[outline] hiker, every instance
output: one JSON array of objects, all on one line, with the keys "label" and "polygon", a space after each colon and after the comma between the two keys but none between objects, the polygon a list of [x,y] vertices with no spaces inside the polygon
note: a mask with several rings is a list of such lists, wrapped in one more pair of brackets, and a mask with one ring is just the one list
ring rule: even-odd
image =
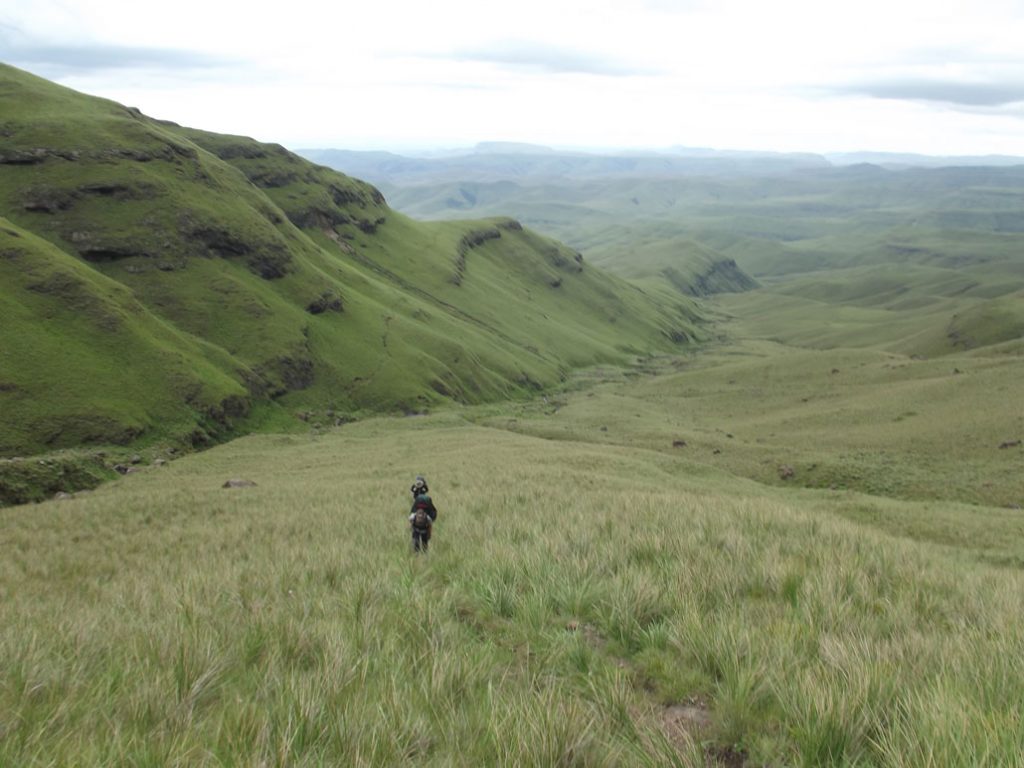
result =
[{"label": "hiker", "polygon": [[428,493],[429,489],[423,476],[418,475],[410,489],[414,499],[409,518],[412,536],[412,546],[414,552],[426,552],[431,535],[433,522],[437,519],[437,511]]}]

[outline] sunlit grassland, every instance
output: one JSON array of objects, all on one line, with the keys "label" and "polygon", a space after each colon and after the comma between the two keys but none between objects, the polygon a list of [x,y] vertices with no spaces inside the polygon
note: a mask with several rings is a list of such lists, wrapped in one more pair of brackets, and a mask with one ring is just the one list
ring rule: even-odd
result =
[{"label": "sunlit grassland", "polygon": [[[702,765],[726,748],[757,765],[1015,765],[1024,746],[1020,691],[1024,689],[1024,581],[1017,569],[991,566],[982,555],[1020,545],[1021,532],[995,509],[886,501],[853,494],[766,488],[688,458],[630,445],[540,438],[478,426],[453,414],[422,418],[370,420],[317,436],[254,436],[120,480],[75,500],[0,510],[0,765]],[[441,513],[429,557],[412,557],[406,539],[407,487],[414,473],[426,474]],[[695,701],[706,707],[710,724],[685,734],[660,728],[665,705]],[[972,539],[931,543],[913,523],[934,512]],[[257,487],[222,489],[224,479],[251,478]]]}]

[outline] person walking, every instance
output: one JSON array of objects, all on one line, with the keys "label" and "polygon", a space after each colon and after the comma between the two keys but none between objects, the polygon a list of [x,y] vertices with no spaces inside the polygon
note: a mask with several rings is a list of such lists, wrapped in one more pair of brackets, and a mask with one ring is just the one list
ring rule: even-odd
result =
[{"label": "person walking", "polygon": [[413,484],[410,489],[413,496],[413,504],[409,515],[412,537],[412,548],[415,553],[426,553],[432,533],[432,526],[437,517],[437,510],[429,494],[429,489],[423,476],[417,475]]}]

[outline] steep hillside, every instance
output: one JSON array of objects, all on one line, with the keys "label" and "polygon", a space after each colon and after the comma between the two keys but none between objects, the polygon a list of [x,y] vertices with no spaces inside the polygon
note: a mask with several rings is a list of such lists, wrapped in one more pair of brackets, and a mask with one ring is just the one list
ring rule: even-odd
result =
[{"label": "steep hillside", "polygon": [[699,203],[707,194],[700,183],[664,179],[642,164],[636,164],[637,171],[655,174],[648,178],[614,177],[582,180],[569,177],[556,180],[544,175],[515,181],[421,183],[411,186],[388,186],[390,196],[400,210],[426,220],[443,220],[505,212],[536,228],[584,251],[592,262],[616,274],[686,295],[749,290],[758,284],[734,260],[686,234],[681,222],[664,220],[676,207]]},{"label": "steep hillside", "polygon": [[583,262],[578,253],[505,219],[427,225],[393,212],[375,188],[300,158],[279,146],[183,128],[108,101],[79,94],[8,66],[0,70],[0,212],[3,222],[0,297],[4,332],[0,341],[0,456],[76,445],[179,436],[199,445],[238,426],[254,408],[266,420],[268,403],[285,413],[313,411],[318,421],[365,408],[416,411],[447,397],[470,402],[502,397],[556,382],[573,366],[672,347],[700,335],[692,303],[652,296]]},{"label": "steep hillside", "polygon": [[[479,154],[441,161],[411,160],[373,153],[314,153],[340,170],[358,168],[383,184],[394,206],[413,215],[431,220],[502,210],[584,251],[604,263],[627,262],[633,257],[628,247],[640,237],[659,240],[690,239],[736,262],[741,269],[758,278],[841,267],[899,262],[957,267],[977,263],[1000,263],[1017,257],[1024,228],[1024,166],[915,168],[893,171],[870,163],[837,168],[795,157],[775,165],[713,157],[723,168],[664,159],[660,166],[648,157],[626,164],[622,158],[592,156],[569,163],[560,176],[551,167],[552,155],[497,166],[493,155]],[[587,176],[576,172],[579,165],[593,170]],[[494,178],[493,168],[501,167],[506,175]]]},{"label": "steep hillside", "polygon": [[241,415],[246,411],[246,389],[232,374],[231,358],[224,352],[174,328],[151,313],[125,287],[48,242],[0,218],[0,315],[3,319],[2,362],[0,369],[0,395],[3,405],[2,453],[36,445],[70,445],[105,440],[125,443],[141,435],[151,423],[163,422],[181,434],[191,432],[194,423]]},{"label": "steep hillside", "polygon": [[[498,182],[438,180],[427,184],[426,165],[394,177],[418,181],[389,192],[397,207],[424,218],[443,218],[502,209],[586,252],[594,264],[646,286],[695,295],[744,291],[755,285],[752,274],[767,288],[759,295],[722,300],[725,306],[742,306],[741,317],[756,317],[758,332],[767,338],[820,348],[839,346],[875,347],[910,355],[931,356],[1019,341],[1024,308],[1024,167],[949,167],[894,170],[867,164],[839,168],[806,166],[771,173],[755,166],[736,166],[733,173],[659,173],[646,167],[646,176],[622,177],[607,171],[601,177],[556,179],[542,173],[538,162],[532,171]],[[363,163],[391,169],[381,158],[367,157]]]}]

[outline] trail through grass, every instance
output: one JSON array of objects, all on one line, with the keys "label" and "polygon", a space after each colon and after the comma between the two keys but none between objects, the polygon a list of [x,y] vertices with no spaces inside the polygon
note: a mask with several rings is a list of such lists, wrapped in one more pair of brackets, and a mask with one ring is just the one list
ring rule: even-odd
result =
[{"label": "trail through grass", "polygon": [[[547,440],[469,424],[456,414],[436,417],[366,421],[317,437],[255,436],[124,479],[70,501],[0,510],[0,607],[0,765],[701,765],[726,755],[775,765],[1013,765],[1024,743],[1019,692],[1024,686],[1024,639],[1017,619],[1024,604],[1024,582],[1016,569],[987,565],[939,546],[842,520],[842,506],[874,503],[851,495],[773,490],[643,447]],[[427,475],[441,514],[429,557],[409,555],[406,525],[408,483],[416,472]],[[707,704],[705,725],[671,733],[661,727],[668,707],[695,701]],[[256,488],[222,489],[231,476],[253,479]]]}]

